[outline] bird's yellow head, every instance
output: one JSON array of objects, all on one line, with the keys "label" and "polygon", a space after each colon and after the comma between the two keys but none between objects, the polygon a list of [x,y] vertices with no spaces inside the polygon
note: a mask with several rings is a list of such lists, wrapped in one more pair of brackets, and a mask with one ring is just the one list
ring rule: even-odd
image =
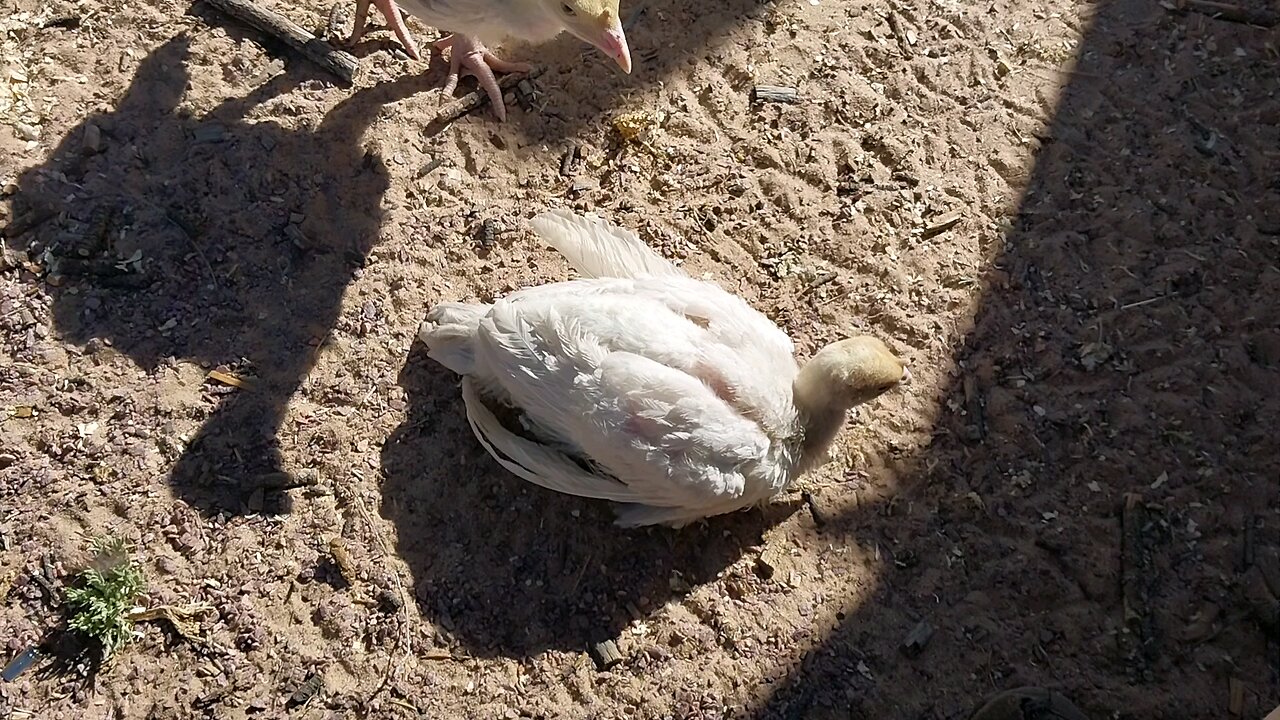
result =
[{"label": "bird's yellow head", "polygon": [[631,73],[631,56],[619,14],[619,0],[543,0],[551,12],[560,19],[567,31],[613,58],[625,73]]},{"label": "bird's yellow head", "polygon": [[877,337],[861,336],[833,343],[823,348],[806,365],[797,379],[797,392],[807,395],[811,403],[823,398],[823,404],[843,409],[869,401],[911,379],[911,374],[901,361]]}]

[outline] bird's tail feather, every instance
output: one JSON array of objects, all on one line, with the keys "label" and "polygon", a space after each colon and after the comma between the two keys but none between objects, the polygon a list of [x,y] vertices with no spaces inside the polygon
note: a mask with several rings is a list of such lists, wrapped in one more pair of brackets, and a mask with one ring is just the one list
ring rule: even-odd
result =
[{"label": "bird's tail feather", "polygon": [[615,480],[590,473],[555,448],[518,436],[505,427],[481,397],[473,378],[463,377],[462,392],[468,421],[475,435],[487,452],[503,467],[522,479],[550,490],[576,496],[616,502],[616,525],[627,528],[661,524],[677,528],[702,519],[703,513],[677,507],[660,507],[641,504],[635,494],[625,485]]},{"label": "bird's tail feather", "polygon": [[627,487],[621,483],[591,474],[553,447],[521,437],[505,427],[481,397],[473,378],[464,377],[462,381],[462,393],[468,421],[476,437],[494,459],[506,469],[524,480],[554,491],[582,497],[625,502],[636,499]]},{"label": "bird's tail feather", "polygon": [[566,209],[558,209],[541,213],[532,219],[531,224],[540,237],[565,257],[572,267],[585,277],[628,278],[667,276],[685,276],[681,270],[647,246],[634,232],[614,225],[598,217],[581,215]]},{"label": "bird's tail feather", "polygon": [[433,307],[419,329],[419,338],[428,348],[428,356],[459,375],[469,375],[474,369],[474,342],[480,321],[488,312],[491,306],[487,305],[446,302]]}]

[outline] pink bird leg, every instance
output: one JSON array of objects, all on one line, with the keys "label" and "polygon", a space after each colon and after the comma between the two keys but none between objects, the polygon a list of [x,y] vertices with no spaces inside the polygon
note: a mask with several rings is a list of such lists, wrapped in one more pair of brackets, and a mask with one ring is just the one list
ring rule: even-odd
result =
[{"label": "pink bird leg", "polygon": [[[477,39],[470,36],[453,34],[437,42],[435,46],[441,50],[450,49],[450,68],[443,87],[443,94],[448,95],[455,91],[461,72],[475,76],[493,104],[496,115],[501,122],[507,117],[501,90],[494,75],[494,71],[506,73],[531,71],[531,66],[524,63],[512,63],[497,57]],[[365,33],[369,6],[371,2],[380,12],[411,58],[418,60],[420,56],[414,39],[407,29],[395,0],[357,0],[354,27],[348,43],[355,44]]]},{"label": "pink bird leg", "polygon": [[[404,47],[407,54],[414,60],[419,60],[420,56],[416,43],[406,27],[398,7],[393,0],[372,0],[373,4],[383,16],[389,26]],[[365,32],[369,6],[371,0],[357,0],[353,32],[348,41],[349,45],[359,41]]]},{"label": "pink bird leg", "polygon": [[440,49],[450,48],[450,69],[443,88],[443,95],[450,95],[456,87],[461,70],[475,76],[491,101],[496,115],[501,122],[506,120],[506,111],[501,89],[497,82],[494,71],[506,73],[527,72],[532,68],[529,64],[508,62],[497,57],[478,40],[470,36],[455,34],[436,42],[436,46]]}]

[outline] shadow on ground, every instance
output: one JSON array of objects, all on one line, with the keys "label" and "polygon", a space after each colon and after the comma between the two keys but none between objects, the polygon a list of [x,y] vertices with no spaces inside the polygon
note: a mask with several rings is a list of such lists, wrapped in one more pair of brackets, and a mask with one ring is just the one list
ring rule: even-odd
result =
[{"label": "shadow on ground", "polygon": [[[320,73],[300,60],[244,97],[228,99],[207,112],[192,111],[183,99],[190,82],[191,36],[173,37],[145,59],[115,108],[89,117],[67,133],[46,162],[20,174],[14,203],[19,228],[7,242],[47,271],[58,336],[99,361],[119,353],[156,375],[184,360],[252,381],[254,387],[234,390],[209,381],[201,388],[214,401],[170,472],[177,496],[206,514],[289,513],[292,478],[282,469],[278,432],[288,402],[310,371],[339,313],[344,292],[379,239],[388,174],[382,158],[366,152],[360,136],[387,104],[436,87],[438,71],[410,75],[353,92],[312,129],[256,120],[255,109],[271,102],[291,103]],[[462,412],[456,379],[427,366],[416,347],[402,378],[410,393],[409,419],[384,448],[386,515],[396,524],[426,617],[478,654],[528,655],[549,647],[580,649],[614,635],[635,616],[659,607],[673,591],[713,577],[759,538],[770,517],[757,512],[677,533],[626,533],[613,527],[609,508],[541,492],[500,471],[473,441]],[[748,7],[740,3],[700,19],[702,31],[644,71],[651,81]],[[199,14],[241,38],[254,35],[202,9]],[[645,33],[656,33],[658,9],[671,18],[685,11],[654,6]],[[559,52],[579,54],[581,45],[564,41]],[[101,152],[92,151],[91,133],[102,134]]]},{"label": "shadow on ground", "polygon": [[795,508],[782,506],[730,516],[679,530],[625,530],[614,527],[612,509],[606,504],[544,491],[503,471],[471,437],[456,377],[426,357],[424,345],[416,342],[399,378],[409,400],[408,416],[383,448],[383,514],[397,525],[398,551],[412,569],[422,615],[474,654],[484,656],[527,657],[546,649],[585,650],[593,643],[615,638],[633,619],[646,617],[674,593],[707,581],[740,557],[746,547],[759,544],[764,529]]},{"label": "shadow on ground", "polygon": [[[381,198],[389,182],[382,159],[363,150],[360,135],[385,104],[424,89],[425,80],[415,75],[355,93],[334,108],[317,128],[291,130],[272,122],[251,122],[253,108],[289,93],[308,77],[290,73],[274,77],[245,98],[231,98],[204,114],[193,114],[182,101],[188,82],[189,37],[170,39],[142,62],[130,87],[113,111],[88,118],[65,137],[46,162],[20,175],[15,216],[21,224],[46,219],[7,241],[44,264],[53,287],[55,326],[63,339],[84,346],[89,356],[120,353],[153,372],[178,360],[198,361],[257,381],[253,390],[225,394],[188,443],[171,474],[176,493],[205,512],[241,513],[256,490],[264,490],[264,510],[286,512],[288,477],[282,474],[276,434],[287,402],[312,365],[339,311],[342,294],[378,240],[382,221]],[[103,153],[85,153],[90,125],[105,138]]]},{"label": "shadow on ground", "polygon": [[[1118,0],[1100,4],[1038,158],[1025,196],[993,270],[928,450],[899,464],[900,489],[894,504],[843,508],[825,535],[879,546],[885,551],[878,591],[817,648],[791,661],[786,679],[766,691],[750,715],[755,718],[966,718],[982,696],[1028,683],[1061,688],[1095,719],[1225,716],[1233,678],[1243,684],[1242,717],[1260,717],[1279,703],[1276,611],[1280,587],[1266,588],[1260,567],[1280,578],[1280,452],[1273,437],[1280,415],[1280,107],[1274,32],[1192,14],[1178,16],[1147,0]],[[899,646],[921,620],[937,629],[923,653],[911,658]]]}]

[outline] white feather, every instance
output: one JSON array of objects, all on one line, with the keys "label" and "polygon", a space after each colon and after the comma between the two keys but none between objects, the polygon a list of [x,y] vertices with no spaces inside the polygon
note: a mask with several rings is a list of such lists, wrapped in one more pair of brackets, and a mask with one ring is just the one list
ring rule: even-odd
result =
[{"label": "white feather", "polygon": [[[560,492],[623,503],[618,512],[620,525],[681,524],[757,504],[780,492],[799,470],[799,423],[791,389],[798,370],[787,335],[748,304],[711,283],[691,279],[646,247],[635,235],[600,220],[558,211],[537,216],[533,226],[587,278],[523,289],[489,306],[446,304],[432,310],[420,333],[430,355],[448,366],[466,369],[463,388],[468,420],[480,441],[502,466],[523,479]],[[497,404],[513,405],[535,437],[526,437],[503,425],[491,407]]]},{"label": "white feather", "polygon": [[548,9],[549,5],[538,0],[397,0],[397,4],[407,12],[425,23],[442,31],[458,33],[475,37],[487,44],[498,44],[510,37],[536,43],[548,40],[565,29],[564,23]]},{"label": "white feather", "polygon": [[583,276],[589,278],[609,277],[630,278],[672,276],[685,276],[682,271],[645,245],[635,233],[594,216],[581,216],[563,208],[538,214],[531,221],[531,225],[541,238],[564,256],[572,267]]}]

